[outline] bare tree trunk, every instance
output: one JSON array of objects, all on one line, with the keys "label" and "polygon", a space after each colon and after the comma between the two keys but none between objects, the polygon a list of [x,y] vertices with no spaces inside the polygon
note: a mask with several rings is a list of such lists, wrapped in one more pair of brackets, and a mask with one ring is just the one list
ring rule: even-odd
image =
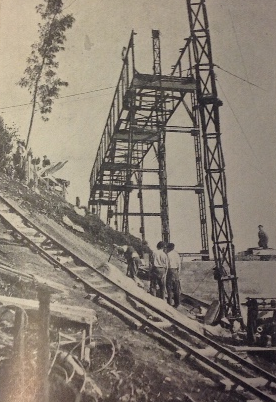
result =
[{"label": "bare tree trunk", "polygon": [[[39,78],[36,83],[34,93],[32,108],[32,110],[30,122],[28,132],[26,143],[26,149],[28,149],[29,141],[32,128],[33,124],[34,117],[36,104],[37,92],[38,84],[40,77]],[[40,75],[41,77],[41,74]]]},{"label": "bare tree trunk", "polygon": [[25,320],[25,312],[21,309],[16,309],[15,316],[15,326],[14,343],[13,350],[14,354],[13,359],[14,374],[18,388],[15,393],[15,396],[20,394],[24,388],[24,367],[25,347],[24,342],[25,344],[25,336],[24,332]]},{"label": "bare tree trunk", "polygon": [[[33,98],[32,106],[32,110],[30,122],[28,132],[26,143],[26,149],[27,149],[29,144],[30,136],[32,129],[34,118],[36,104],[38,88],[38,85],[40,81],[42,74],[43,69],[45,62],[46,54],[45,54],[47,49],[45,49],[43,53],[43,57],[41,65],[37,79],[35,83],[34,93]],[[50,37],[53,24],[57,14],[55,14],[51,23],[49,30],[49,34],[47,38]],[[45,46],[46,39],[46,37],[44,40],[44,48],[46,45]]]}]

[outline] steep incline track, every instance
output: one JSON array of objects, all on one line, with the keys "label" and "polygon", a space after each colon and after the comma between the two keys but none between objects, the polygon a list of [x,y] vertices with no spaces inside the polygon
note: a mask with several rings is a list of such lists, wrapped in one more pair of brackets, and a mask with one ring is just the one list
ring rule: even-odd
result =
[{"label": "steep incline track", "polygon": [[83,283],[89,294],[94,294],[100,303],[127,319],[134,324],[137,329],[142,328],[151,335],[155,336],[181,357],[192,356],[214,372],[218,378],[231,380],[233,390],[240,386],[238,390],[242,393],[248,392],[263,401],[276,401],[276,376],[264,370],[203,335],[199,330],[191,328],[191,321],[173,309],[164,302],[149,295],[137,287],[131,279],[122,281],[112,274],[108,265],[98,269],[92,266],[87,258],[80,257],[76,251],[72,252],[69,248],[38,226],[12,203],[0,196],[0,217],[2,221],[11,231],[13,235],[37,252],[52,264],[61,268]]}]

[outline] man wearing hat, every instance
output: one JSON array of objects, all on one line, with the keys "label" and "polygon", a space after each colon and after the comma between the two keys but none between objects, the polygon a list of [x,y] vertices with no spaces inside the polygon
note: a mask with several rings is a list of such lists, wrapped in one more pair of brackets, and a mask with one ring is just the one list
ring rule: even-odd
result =
[{"label": "man wearing hat", "polygon": [[258,234],[259,241],[258,242],[259,247],[263,247],[261,248],[266,249],[268,248],[268,237],[266,233],[264,232],[263,227],[262,225],[259,225],[258,228],[259,229]]},{"label": "man wearing hat", "polygon": [[127,276],[135,280],[137,277],[139,265],[141,264],[141,261],[138,254],[132,246],[125,245],[123,246],[119,246],[114,244],[114,247],[117,248],[117,249],[119,253],[123,253],[127,263]]}]

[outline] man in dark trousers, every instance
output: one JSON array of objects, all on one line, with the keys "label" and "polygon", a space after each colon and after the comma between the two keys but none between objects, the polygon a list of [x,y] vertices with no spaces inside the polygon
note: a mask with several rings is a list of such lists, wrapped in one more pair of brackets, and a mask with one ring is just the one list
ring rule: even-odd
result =
[{"label": "man in dark trousers", "polygon": [[157,296],[157,285],[159,288],[160,292],[159,294],[160,298],[165,299],[166,274],[168,267],[168,258],[166,254],[163,250],[165,246],[164,242],[160,241],[157,245],[155,250],[151,253],[150,258],[150,292],[153,296]]},{"label": "man in dark trousers", "polygon": [[[179,276],[181,267],[181,263],[179,255],[174,249],[175,247],[174,243],[168,243],[167,247],[168,265],[168,269],[166,282],[168,297],[168,304],[173,305],[176,309],[180,303],[180,294],[181,290],[180,285],[180,280]],[[174,299],[174,304],[172,303]]]},{"label": "man in dark trousers", "polygon": [[117,249],[119,253],[123,254],[126,260],[127,264],[127,276],[131,278],[135,281],[137,280],[137,277],[139,266],[141,263],[141,261],[138,254],[133,247],[128,245],[120,246],[119,246],[115,244],[112,246]]},{"label": "man in dark trousers", "polygon": [[259,240],[258,243],[259,247],[263,247],[261,248],[266,249],[268,248],[268,237],[266,233],[264,232],[263,227],[264,226],[260,225],[258,227],[259,230],[258,235]]}]

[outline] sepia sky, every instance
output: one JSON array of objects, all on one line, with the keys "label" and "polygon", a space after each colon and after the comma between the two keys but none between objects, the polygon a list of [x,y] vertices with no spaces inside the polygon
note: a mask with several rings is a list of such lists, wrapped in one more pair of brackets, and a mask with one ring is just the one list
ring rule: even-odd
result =
[{"label": "sepia sky", "polygon": [[[136,68],[140,72],[150,73],[152,68],[152,48],[151,29],[159,29],[161,33],[162,71],[169,75],[171,67],[177,59],[185,38],[189,35],[186,0],[64,0],[64,12],[72,13],[76,20],[71,30],[67,32],[66,50],[59,55],[59,76],[69,82],[69,87],[61,90],[61,98],[55,102],[49,122],[45,123],[36,115],[31,141],[31,146],[36,156],[47,154],[52,161],[70,160],[59,175],[71,181],[68,199],[73,202],[78,195],[85,206],[89,196],[89,177],[122,65],[121,56],[122,47],[127,45],[132,28],[137,34],[135,38]],[[220,110],[221,120],[222,142],[226,165],[227,191],[235,246],[238,251],[257,245],[257,226],[262,223],[270,238],[269,246],[276,247],[276,146],[275,123],[276,101],[276,32],[275,28],[276,10],[276,0],[206,0],[209,22],[214,63],[221,68],[216,67],[217,86],[219,97],[224,103]],[[26,138],[31,110],[30,106],[16,106],[30,102],[28,91],[16,85],[23,74],[32,43],[36,40],[38,17],[34,11],[39,0],[0,0],[0,113],[7,124],[16,123],[22,138]],[[179,251],[196,251],[200,250],[199,219],[196,195],[172,192],[169,198],[171,229],[171,240],[175,242]],[[182,138],[179,134],[168,137],[168,184],[195,185],[194,159],[191,138]],[[149,217],[145,224],[151,246],[160,238],[160,222]],[[158,210],[158,197],[145,193],[145,211],[154,201]],[[134,221],[131,227],[135,234],[139,225]],[[180,114],[174,122],[182,122]]]}]

